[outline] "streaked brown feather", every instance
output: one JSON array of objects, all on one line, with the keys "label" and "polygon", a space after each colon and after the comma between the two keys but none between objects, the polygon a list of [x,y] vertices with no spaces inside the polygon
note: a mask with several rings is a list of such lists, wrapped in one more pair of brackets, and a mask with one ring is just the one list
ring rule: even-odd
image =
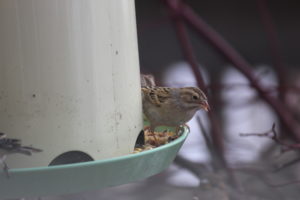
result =
[{"label": "streaked brown feather", "polygon": [[170,98],[171,98],[170,93],[170,89],[166,87],[143,87],[142,90],[144,94],[155,106],[159,107],[164,103]]}]

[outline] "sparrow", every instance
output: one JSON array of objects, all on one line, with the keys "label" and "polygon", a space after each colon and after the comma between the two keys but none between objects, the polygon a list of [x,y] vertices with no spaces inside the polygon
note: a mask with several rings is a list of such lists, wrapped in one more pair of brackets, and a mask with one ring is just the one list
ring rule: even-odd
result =
[{"label": "sparrow", "polygon": [[176,127],[177,131],[181,125],[183,125],[191,119],[198,110],[203,109],[206,111],[210,110],[207,98],[203,91],[196,87],[171,88],[169,87],[142,87],[142,97],[143,111],[150,123],[149,131],[154,131],[155,128],[159,126],[167,126]]},{"label": "sparrow", "polygon": [[28,146],[22,146],[21,141],[22,140],[17,139],[7,138],[5,133],[0,133],[0,164],[1,162],[3,166],[3,170],[7,177],[8,178],[9,178],[8,167],[5,161],[5,160],[8,155],[17,153],[26,155],[30,156],[34,152],[40,152],[43,150]]}]

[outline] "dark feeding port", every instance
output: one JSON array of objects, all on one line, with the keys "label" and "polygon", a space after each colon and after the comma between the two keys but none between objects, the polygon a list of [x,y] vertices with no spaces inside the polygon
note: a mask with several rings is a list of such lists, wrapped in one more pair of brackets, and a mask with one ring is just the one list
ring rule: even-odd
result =
[{"label": "dark feeding port", "polygon": [[50,162],[49,166],[58,165],[67,164],[78,163],[82,162],[93,161],[94,159],[92,157],[85,153],[80,151],[68,151],[70,152],[66,152],[58,156]]},{"label": "dark feeding port", "polygon": [[135,148],[141,148],[145,143],[145,141],[144,130],[141,130],[138,136],[135,144]]}]

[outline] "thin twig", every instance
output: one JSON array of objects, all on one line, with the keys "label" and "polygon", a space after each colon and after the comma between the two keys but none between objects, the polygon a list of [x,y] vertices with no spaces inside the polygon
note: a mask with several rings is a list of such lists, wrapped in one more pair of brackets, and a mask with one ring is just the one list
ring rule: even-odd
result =
[{"label": "thin twig", "polygon": [[202,176],[205,171],[207,171],[207,166],[206,168],[204,164],[196,163],[192,162],[183,157],[179,155],[177,155],[174,161],[175,163],[175,164],[188,170],[193,174],[200,179],[204,178]]},{"label": "thin twig", "polygon": [[275,128],[275,122],[272,126],[271,130],[268,131],[264,133],[240,133],[240,136],[249,136],[266,137],[272,139],[274,142],[282,146],[282,152],[285,152],[291,150],[299,150],[300,148],[300,143],[290,144],[286,143],[279,139],[278,135]]},{"label": "thin twig", "polygon": [[286,182],[283,183],[275,184],[267,182],[266,183],[271,187],[280,187],[291,186],[289,185],[300,183],[300,180],[295,180]]},{"label": "thin twig", "polygon": [[197,116],[196,119],[200,128],[200,130],[203,136],[208,150],[209,150],[210,154],[213,159],[212,160],[212,167],[215,171],[217,169],[221,161],[222,164],[222,162],[219,158],[218,154],[215,149],[209,136],[207,131],[206,131],[202,122],[199,116]]},{"label": "thin twig", "polygon": [[212,153],[214,150],[211,140],[208,135],[208,133],[205,129],[203,124],[199,116],[197,114],[196,119],[200,128],[200,130],[204,138],[206,144],[210,152]]},{"label": "thin twig", "polygon": [[[290,144],[286,143],[279,139],[278,135],[275,128],[275,122],[272,126],[272,129],[264,133],[241,133],[240,136],[249,136],[266,137],[272,139],[274,142],[282,146],[281,151],[283,153],[292,150],[300,150],[300,144],[298,143],[294,144]],[[293,160],[287,163],[286,163],[279,167],[274,170],[271,171],[276,172],[277,172],[288,167],[297,163],[300,161],[300,158],[297,158]]]},{"label": "thin twig", "polygon": [[290,161],[286,163],[285,163],[273,170],[273,172],[277,172],[282,170],[295,164],[299,162],[300,160],[300,158],[296,158],[296,159]]}]

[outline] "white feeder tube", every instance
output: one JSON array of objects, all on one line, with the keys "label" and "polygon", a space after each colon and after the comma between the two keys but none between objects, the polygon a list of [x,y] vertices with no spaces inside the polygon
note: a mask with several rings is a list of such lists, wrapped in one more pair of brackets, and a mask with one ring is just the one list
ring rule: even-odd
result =
[{"label": "white feeder tube", "polygon": [[26,145],[31,145],[43,149],[43,153],[37,153],[29,157],[22,155],[13,155],[8,157],[7,162],[11,168],[17,167],[47,166],[56,156],[69,151],[83,151],[95,159],[109,158],[131,153],[137,136],[142,127],[142,117],[139,76],[139,69],[134,0],[5,0],[0,0],[0,131],[6,133],[9,137],[18,138]]}]

